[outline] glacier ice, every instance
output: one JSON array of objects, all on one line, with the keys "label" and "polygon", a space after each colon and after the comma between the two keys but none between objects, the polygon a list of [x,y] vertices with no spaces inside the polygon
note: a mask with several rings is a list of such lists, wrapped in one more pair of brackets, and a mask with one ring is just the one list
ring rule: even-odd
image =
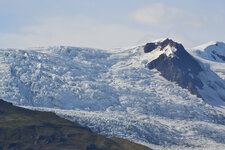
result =
[{"label": "glacier ice", "polygon": [[225,107],[220,107],[212,106],[196,96],[191,94],[186,90],[160,76],[159,72],[155,70],[149,70],[146,66],[147,60],[143,50],[143,46],[140,46],[115,52],[110,52],[96,49],[58,46],[49,48],[21,50],[7,49],[0,50],[0,81],[0,92],[1,98],[27,108],[55,112],[60,116],[64,117],[85,126],[89,127],[94,131],[107,136],[115,136],[125,138],[152,146],[160,146],[160,149],[169,147],[172,149],[176,147],[181,148],[195,148],[199,149],[212,148],[222,149],[225,148]]}]

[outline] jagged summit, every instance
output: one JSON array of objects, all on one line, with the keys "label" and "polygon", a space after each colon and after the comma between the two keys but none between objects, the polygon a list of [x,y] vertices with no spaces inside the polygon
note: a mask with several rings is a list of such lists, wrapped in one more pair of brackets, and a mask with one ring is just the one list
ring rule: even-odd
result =
[{"label": "jagged summit", "polygon": [[[162,51],[161,55],[171,56],[172,55],[173,55],[177,57],[173,59],[180,59],[179,62],[180,60],[182,65],[183,63],[183,69],[186,68],[186,69],[189,68],[189,71],[192,67],[194,72],[198,72],[202,71],[202,69],[201,67],[194,57],[187,52],[183,46],[183,45],[172,40],[167,38],[163,41],[156,43],[147,43],[144,48],[144,52],[147,53],[152,52],[150,51],[157,50]],[[172,57],[169,58],[172,59]],[[196,67],[193,67],[194,66]]]},{"label": "jagged summit", "polygon": [[156,41],[148,43],[144,46],[144,52],[147,53],[154,51],[154,52],[158,51],[162,51],[161,52],[157,54],[165,54],[170,57],[177,57],[183,59],[187,57],[188,57],[190,58],[188,59],[193,59],[189,57],[192,56],[189,54],[188,53],[184,48],[182,44],[176,42],[171,39],[165,38],[167,39],[159,40],[161,41]]},{"label": "jagged summit", "polygon": [[[179,85],[184,88],[187,88],[192,94],[196,94],[197,96],[201,97],[199,93],[197,92],[197,88],[202,88],[203,84],[200,79],[197,78],[197,75],[203,70],[197,60],[196,60],[184,49],[183,45],[173,41],[174,40],[168,39],[164,39],[166,40],[156,43],[147,43],[144,48],[144,52],[147,53],[155,53],[152,51],[159,51],[163,52],[157,58],[150,62],[147,65],[149,69],[157,69],[160,73],[161,71],[161,75],[170,81],[176,82]],[[177,57],[172,57],[175,56]]]},{"label": "jagged summit", "polygon": [[168,39],[168,38],[164,40],[159,43],[159,46],[163,47],[162,48],[162,49],[169,45],[170,46],[178,49],[179,47],[183,47],[182,44],[180,44],[176,42],[171,39]]},{"label": "jagged summit", "polygon": [[144,48],[145,53],[151,52],[152,51],[158,47],[161,51],[165,49],[165,48],[169,46],[169,47],[174,48],[177,50],[184,50],[184,49],[183,45],[172,40],[172,39],[167,38],[159,41],[154,41],[146,44]]},{"label": "jagged summit", "polygon": [[[170,39],[166,39],[155,43],[147,43],[144,47],[144,52],[146,55],[146,59],[150,58],[146,66],[150,69],[155,69],[159,71],[163,77],[170,81],[177,83],[180,86],[189,90],[193,94],[198,96],[209,102],[220,100],[225,101],[225,95],[217,91],[217,89],[224,89],[224,82],[214,73],[210,70],[206,69],[202,63],[186,51],[182,44],[176,42]],[[221,48],[223,44],[216,42],[213,46],[209,46],[203,51],[209,56],[213,57],[218,57],[225,60],[225,52],[223,56],[223,54]],[[198,51],[196,52],[204,56],[202,51]],[[213,97],[210,95],[214,95]],[[211,92],[204,92],[209,91]]]}]

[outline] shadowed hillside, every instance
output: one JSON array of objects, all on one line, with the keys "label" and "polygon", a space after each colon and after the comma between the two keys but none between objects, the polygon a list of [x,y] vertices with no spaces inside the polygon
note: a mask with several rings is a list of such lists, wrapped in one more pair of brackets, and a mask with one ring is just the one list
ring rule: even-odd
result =
[{"label": "shadowed hillside", "polygon": [[19,150],[24,149],[35,150],[39,149],[44,150],[55,150],[59,149],[64,150],[124,150],[149,150],[149,148],[134,143],[129,141],[117,138],[106,138],[91,132],[89,128],[85,128],[75,124],[65,119],[60,118],[53,113],[48,112],[44,112],[34,111],[14,106],[10,103],[0,100],[0,150],[11,149]]}]

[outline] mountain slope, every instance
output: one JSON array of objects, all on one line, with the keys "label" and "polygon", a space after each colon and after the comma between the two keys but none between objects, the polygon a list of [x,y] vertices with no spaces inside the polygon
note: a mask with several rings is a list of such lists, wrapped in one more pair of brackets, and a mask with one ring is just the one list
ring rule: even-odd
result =
[{"label": "mountain slope", "polygon": [[[203,84],[199,78],[197,77],[199,73],[203,70],[200,65],[184,48],[181,44],[176,43],[169,39],[167,39],[163,41],[158,43],[149,43],[146,45],[144,49],[146,53],[153,51],[156,51],[156,49],[159,49],[159,51],[165,51],[165,52],[161,54],[158,58],[148,63],[148,68],[151,69],[157,68],[156,69],[161,72],[162,76],[171,81],[175,81],[179,85],[184,88],[187,88],[192,94],[196,94],[197,96],[201,97],[197,90],[197,88],[202,88]],[[150,45],[152,44],[156,45],[154,47],[150,47]]]},{"label": "mountain slope", "polygon": [[[82,125],[90,127],[92,131],[108,136],[113,136],[125,138],[137,142],[144,143],[150,147],[157,146],[161,149],[165,147],[173,149],[196,148],[210,148],[223,149],[225,146],[225,117],[224,106],[221,100],[215,101],[208,98],[209,102],[198,97],[176,83],[168,80],[156,69],[149,69],[148,64],[159,57],[164,52],[168,58],[176,57],[173,48],[166,52],[158,50],[147,53],[144,52],[144,46],[139,46],[114,52],[100,50],[87,48],[67,47],[56,47],[42,48],[23,50],[15,50],[13,49],[0,51],[0,77],[1,75],[0,88],[1,97],[18,105],[25,105],[26,108],[57,112],[56,113],[60,116]],[[198,76],[203,84],[207,82],[208,74],[201,74],[203,77]],[[212,84],[217,83],[212,80],[221,82],[219,78],[210,76],[210,80]]]},{"label": "mountain slope", "polygon": [[225,43],[221,42],[209,42],[209,43],[193,48],[188,51],[199,60],[209,65],[212,70],[216,73],[224,80],[225,80]]},{"label": "mountain slope", "polygon": [[[193,94],[197,95],[199,97],[203,98],[204,100],[212,105],[223,105],[225,101],[225,82],[211,70],[204,67],[204,65],[187,52],[182,45],[173,41],[169,39],[167,39],[160,42],[154,43],[149,43],[145,45],[144,49],[145,53],[149,53],[153,55],[157,53],[161,54],[155,59],[150,61],[147,65],[149,69],[157,69],[161,74],[165,78],[170,81],[175,82],[180,86],[189,90]],[[157,52],[160,51],[161,53]]]},{"label": "mountain slope", "polygon": [[44,112],[33,111],[22,108],[17,107],[13,105],[2,100],[0,100],[0,149],[27,149],[38,150],[40,149],[45,150],[49,149],[60,150],[98,150],[129,150],[147,150],[151,149],[125,140],[117,138],[113,138],[109,139],[91,132],[90,129],[82,127],[71,122],[67,120],[61,118],[52,113]]},{"label": "mountain slope", "polygon": [[221,42],[209,42],[209,43],[193,48],[198,56],[199,56],[205,59],[218,62],[225,62],[225,43]]}]

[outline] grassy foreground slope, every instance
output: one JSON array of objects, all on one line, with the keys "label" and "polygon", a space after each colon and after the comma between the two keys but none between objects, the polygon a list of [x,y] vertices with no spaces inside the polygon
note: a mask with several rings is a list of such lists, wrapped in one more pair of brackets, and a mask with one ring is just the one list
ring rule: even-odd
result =
[{"label": "grassy foreground slope", "polygon": [[0,150],[10,149],[21,150],[59,150],[123,150],[149,150],[149,148],[126,140],[118,138],[107,138],[96,134],[91,132],[89,128],[85,128],[75,124],[65,119],[59,117],[53,113],[47,112],[34,111],[14,106],[10,103],[0,100]]}]

